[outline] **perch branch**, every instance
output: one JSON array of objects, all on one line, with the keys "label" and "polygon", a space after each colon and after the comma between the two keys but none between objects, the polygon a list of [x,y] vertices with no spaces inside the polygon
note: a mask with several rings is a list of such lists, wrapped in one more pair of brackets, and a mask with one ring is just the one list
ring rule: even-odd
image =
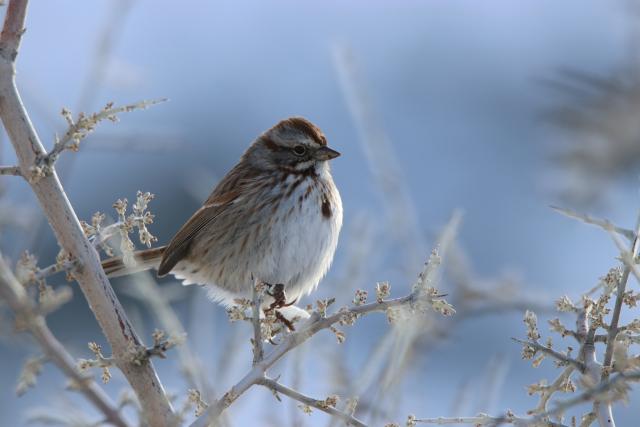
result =
[{"label": "perch branch", "polygon": [[416,300],[416,295],[412,294],[404,297],[378,303],[374,303],[353,307],[326,317],[322,317],[316,312],[295,332],[286,335],[281,343],[258,363],[220,399],[212,404],[202,416],[192,423],[190,427],[204,427],[213,423],[222,413],[228,407],[242,394],[251,387],[259,383],[263,378],[266,371],[290,351],[300,345],[321,330],[326,329],[338,322],[345,316],[352,314],[361,315],[382,311],[410,303]]},{"label": "perch branch", "polygon": [[228,407],[246,391],[264,379],[268,369],[293,349],[297,347],[321,330],[331,328],[337,323],[348,324],[353,324],[358,317],[375,312],[386,312],[389,319],[393,318],[393,311],[401,307],[411,311],[430,308],[444,315],[453,315],[455,311],[437,292],[432,286],[438,278],[438,268],[442,262],[439,253],[439,247],[448,245],[455,234],[455,230],[459,222],[459,217],[454,214],[442,234],[436,247],[431,253],[410,293],[403,297],[387,300],[382,297],[389,292],[380,293],[375,302],[367,304],[362,303],[349,307],[344,307],[330,316],[326,316],[326,306],[313,312],[295,331],[284,335],[276,347],[259,362],[238,382],[220,399],[212,403],[202,415],[192,423],[190,427],[203,427],[215,424],[224,410]]},{"label": "perch branch", "polygon": [[262,294],[264,285],[257,278],[254,282],[252,289],[252,321],[254,336],[252,341],[253,349],[253,366],[262,361],[264,357],[263,342],[261,328],[260,311],[262,303]]}]

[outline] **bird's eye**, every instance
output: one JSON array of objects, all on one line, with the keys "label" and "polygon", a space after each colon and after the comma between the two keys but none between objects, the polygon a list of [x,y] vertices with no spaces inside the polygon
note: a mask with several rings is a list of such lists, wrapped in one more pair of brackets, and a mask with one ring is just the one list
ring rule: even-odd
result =
[{"label": "bird's eye", "polygon": [[305,146],[300,144],[295,146],[294,145],[293,150],[294,154],[298,156],[304,156],[302,155],[306,154],[307,150]]}]

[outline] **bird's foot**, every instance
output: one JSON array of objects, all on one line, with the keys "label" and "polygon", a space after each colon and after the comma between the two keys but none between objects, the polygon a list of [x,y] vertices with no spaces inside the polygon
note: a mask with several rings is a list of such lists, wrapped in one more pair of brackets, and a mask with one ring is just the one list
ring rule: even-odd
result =
[{"label": "bird's foot", "polygon": [[297,302],[297,298],[290,302],[288,302],[284,288],[284,284],[266,284],[269,290],[265,291],[267,295],[271,296],[274,300],[269,306],[270,307],[264,309],[264,313],[267,314],[274,313],[276,319],[286,326],[289,331],[295,331],[295,328],[292,322],[283,315],[278,309],[288,307],[296,303]]},{"label": "bird's foot", "polygon": [[272,285],[268,284],[269,289],[266,293],[273,298],[274,298],[274,302],[270,305],[268,310],[272,310],[285,307],[291,306],[297,302],[297,298],[292,301],[288,303],[287,302],[286,294],[284,288],[284,284],[276,284]]}]

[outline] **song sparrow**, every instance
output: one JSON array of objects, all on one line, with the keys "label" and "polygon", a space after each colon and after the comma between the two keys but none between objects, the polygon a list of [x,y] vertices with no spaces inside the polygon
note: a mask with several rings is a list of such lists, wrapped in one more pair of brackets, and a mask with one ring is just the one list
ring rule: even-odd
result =
[{"label": "song sparrow", "polygon": [[332,178],[328,161],[341,154],[327,146],[326,139],[321,130],[306,119],[294,117],[280,122],[257,138],[242,156],[238,164],[220,181],[204,204],[181,228],[167,246],[140,251],[136,254],[137,266],[124,266],[121,257],[108,260],[102,263],[106,273],[112,277],[150,268],[157,268],[159,277],[171,273],[185,284],[209,285],[211,298],[228,305],[239,297],[250,298],[254,277],[287,292],[288,302],[314,290],[329,268],[336,248],[343,215],[341,198]]}]

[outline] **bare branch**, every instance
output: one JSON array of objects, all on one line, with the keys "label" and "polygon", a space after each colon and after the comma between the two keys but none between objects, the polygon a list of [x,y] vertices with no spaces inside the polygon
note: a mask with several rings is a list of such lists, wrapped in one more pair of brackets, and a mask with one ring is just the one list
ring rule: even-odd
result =
[{"label": "bare branch", "polygon": [[25,31],[24,25],[26,14],[28,0],[20,0],[16,1],[11,1],[8,6],[2,31],[0,35],[0,56],[7,62],[13,63],[17,55],[22,36]]},{"label": "bare branch", "polygon": [[331,415],[343,421],[347,424],[359,427],[367,427],[364,423],[353,416],[347,413],[337,409],[325,400],[319,400],[309,397],[281,384],[277,381],[266,377],[258,381],[258,384],[268,388],[276,393],[280,393],[300,402],[304,405],[315,408],[321,411]]},{"label": "bare branch", "polygon": [[[609,375],[609,369],[605,368],[612,368],[614,346],[618,332],[618,326],[628,279],[631,272],[637,273],[635,267],[634,263],[640,249],[640,241],[638,237],[640,230],[640,215],[636,224],[635,233],[636,237],[634,239],[629,253],[632,260],[625,262],[625,266],[620,281],[617,286],[616,299],[614,309],[611,320],[608,333],[607,344],[603,365],[604,369],[602,373],[602,381],[606,380]],[[621,248],[623,258],[626,251]],[[637,279],[640,281],[640,277]]]},{"label": "bare branch", "polygon": [[[126,359],[127,351],[131,343],[141,344],[101,267],[100,261],[96,252],[85,236],[75,213],[67,198],[54,170],[50,176],[46,176],[30,184],[62,248],[76,257],[80,265],[73,273],[95,316],[112,348],[117,364],[135,391],[143,409],[143,415],[149,424],[160,427],[170,425],[174,417],[172,408],[151,362],[138,366]],[[0,116],[16,152],[21,170],[31,170],[37,159],[46,153],[23,105],[15,83],[15,71],[14,64],[20,37],[23,32],[27,0],[12,0],[9,5],[0,41]]]},{"label": "bare branch", "polygon": [[[580,334],[583,339],[582,352],[584,360],[585,368],[583,380],[586,384],[597,384],[602,371],[601,366],[597,363],[595,344],[592,337],[596,334],[594,326],[589,324],[589,317],[586,312],[580,314],[577,321],[583,324],[577,327],[582,333]],[[603,402],[599,400],[594,400],[593,405],[593,413],[600,423],[600,427],[604,427],[609,424],[606,420],[613,421],[610,402]]]},{"label": "bare branch", "polygon": [[[475,426],[497,426],[501,424],[510,424],[523,427],[528,426],[533,426],[532,420],[516,416],[510,412],[507,415],[498,417],[492,416],[485,414],[479,414],[473,417],[448,417],[428,418],[420,419],[418,418],[411,420],[415,423],[439,425],[462,424],[471,424]],[[544,421],[544,427],[568,427],[563,424],[549,421]]]},{"label": "bare branch", "polygon": [[122,417],[117,407],[100,387],[90,378],[85,377],[76,367],[75,360],[66,350],[49,329],[43,316],[39,314],[29,298],[23,287],[14,276],[2,257],[0,255],[0,297],[4,299],[24,327],[30,332],[49,360],[56,364],[73,382],[78,389],[105,417],[107,421],[119,427],[128,427],[129,425]]},{"label": "bare branch", "polygon": [[[81,224],[91,243],[96,250],[99,250],[100,248],[107,249],[104,245],[110,239],[121,232],[122,227],[127,227],[127,223],[140,223],[145,221],[145,217],[141,216],[131,215],[126,221],[118,221],[105,227],[101,227],[97,228],[82,221]],[[38,281],[63,271],[69,273],[79,265],[77,259],[68,259],[61,262],[57,262],[44,268],[38,269],[33,277],[33,281]]]},{"label": "bare branch", "polygon": [[[610,372],[613,368],[613,357],[616,340],[619,330],[619,321],[629,275],[633,272],[640,282],[640,276],[636,270],[635,259],[638,254],[640,243],[638,236],[640,229],[640,215],[636,224],[635,233],[635,237],[632,241],[631,248],[628,252],[622,246],[617,236],[611,232],[612,237],[621,252],[621,256],[625,266],[617,286],[615,304],[608,331],[607,343],[603,362],[602,369],[597,365],[594,349],[589,355],[585,352],[585,361],[588,367],[593,364],[594,366],[591,370],[591,377],[597,382],[597,376],[600,375],[601,384],[605,383],[609,378]],[[612,411],[611,402],[594,399],[593,411],[598,420],[601,427],[609,426],[615,427],[615,423]],[[587,344],[592,348],[594,343],[584,343],[587,350]]]},{"label": "bare branch", "polygon": [[635,240],[636,234],[634,231],[616,226],[607,220],[593,217],[588,215],[579,213],[569,209],[553,206],[551,206],[552,209],[570,218],[576,219],[590,225],[594,225],[602,228],[606,231],[618,233],[631,241]]},{"label": "bare branch", "polygon": [[153,105],[166,101],[166,99],[160,99],[158,100],[142,101],[137,103],[116,107],[112,103],[108,103],[100,112],[86,116],[82,112],[74,122],[69,110],[63,109],[62,113],[69,125],[67,130],[62,138],[56,140],[51,151],[49,152],[38,161],[42,164],[51,167],[62,151],[67,150],[77,151],[80,141],[89,135],[94,130],[96,125],[104,120],[117,121],[117,114],[125,112],[129,112],[139,109],[145,109]]},{"label": "bare branch", "polygon": [[511,337],[512,340],[526,346],[533,347],[535,350],[540,351],[550,356],[563,364],[568,365],[572,365],[581,372],[585,372],[585,364],[564,354],[557,352],[553,349],[539,343],[539,342],[531,340],[522,340]]},{"label": "bare branch", "polygon": [[[139,274],[129,279],[135,281],[135,286],[128,286],[121,288],[127,295],[136,299],[147,307],[154,316],[160,327],[167,331],[169,336],[178,337],[186,337],[186,331],[176,312],[171,306],[164,289],[160,287],[151,274],[147,273]],[[204,374],[202,362],[186,341],[175,348],[181,371],[185,377],[186,381],[192,389],[201,390],[205,396],[213,396],[216,390]],[[185,289],[181,285],[180,290]]]},{"label": "bare branch", "polygon": [[[167,337],[163,330],[155,330],[153,334],[154,345],[149,347],[131,345],[133,346],[129,350],[129,355],[130,361],[136,365],[141,366],[149,361],[152,357],[156,357],[166,359],[166,351],[182,343],[183,337]],[[77,364],[82,372],[95,367],[103,369],[102,379],[105,384],[110,380],[111,375],[108,369],[116,364],[116,359],[113,357],[107,357],[102,354],[101,346],[94,342],[88,344],[89,349],[94,353],[95,359],[80,359]]]},{"label": "bare branch", "polygon": [[[636,279],[640,284],[640,272],[637,266],[637,262],[635,258],[638,253],[637,248],[635,251],[634,248],[637,244],[637,240],[632,241],[633,244],[631,250],[627,250],[624,244],[616,234],[610,232],[610,235],[613,241],[620,253],[620,258],[625,266],[625,270],[629,268],[629,272],[633,274],[636,278]],[[624,278],[624,270],[623,272],[623,280]]]},{"label": "bare branch", "polygon": [[578,395],[573,398],[559,402],[551,409],[534,417],[533,421],[538,421],[547,417],[563,413],[568,409],[583,403],[598,399],[609,391],[629,381],[640,381],[640,372],[636,372],[631,374],[623,374],[621,373],[605,381],[600,382],[597,386],[589,389]]},{"label": "bare branch", "polygon": [[257,278],[252,286],[252,321],[254,336],[252,341],[253,347],[253,366],[262,361],[264,357],[263,340],[261,329],[260,313],[262,302],[262,297],[264,290],[264,286]]},{"label": "bare branch", "polygon": [[[191,424],[191,427],[204,427],[216,421],[225,409],[233,403],[240,395],[263,379],[267,370],[290,351],[300,345],[321,330],[331,328],[335,323],[343,322],[348,324],[354,322],[351,320],[367,314],[377,312],[389,312],[400,307],[404,307],[410,310],[420,310],[428,307],[444,315],[451,315],[455,312],[452,307],[439,297],[436,291],[431,286],[435,281],[437,273],[437,267],[441,261],[436,248],[432,252],[410,294],[404,297],[350,307],[345,307],[333,314],[326,317],[317,310],[293,332],[285,335],[277,346],[257,364],[219,400],[211,404],[205,413]],[[451,221],[455,224],[459,218],[454,216]],[[447,233],[447,237],[451,238],[454,233]],[[448,242],[442,241],[443,246]]]},{"label": "bare branch", "polygon": [[5,175],[22,176],[22,174],[19,167],[17,166],[0,166],[0,175]]}]

